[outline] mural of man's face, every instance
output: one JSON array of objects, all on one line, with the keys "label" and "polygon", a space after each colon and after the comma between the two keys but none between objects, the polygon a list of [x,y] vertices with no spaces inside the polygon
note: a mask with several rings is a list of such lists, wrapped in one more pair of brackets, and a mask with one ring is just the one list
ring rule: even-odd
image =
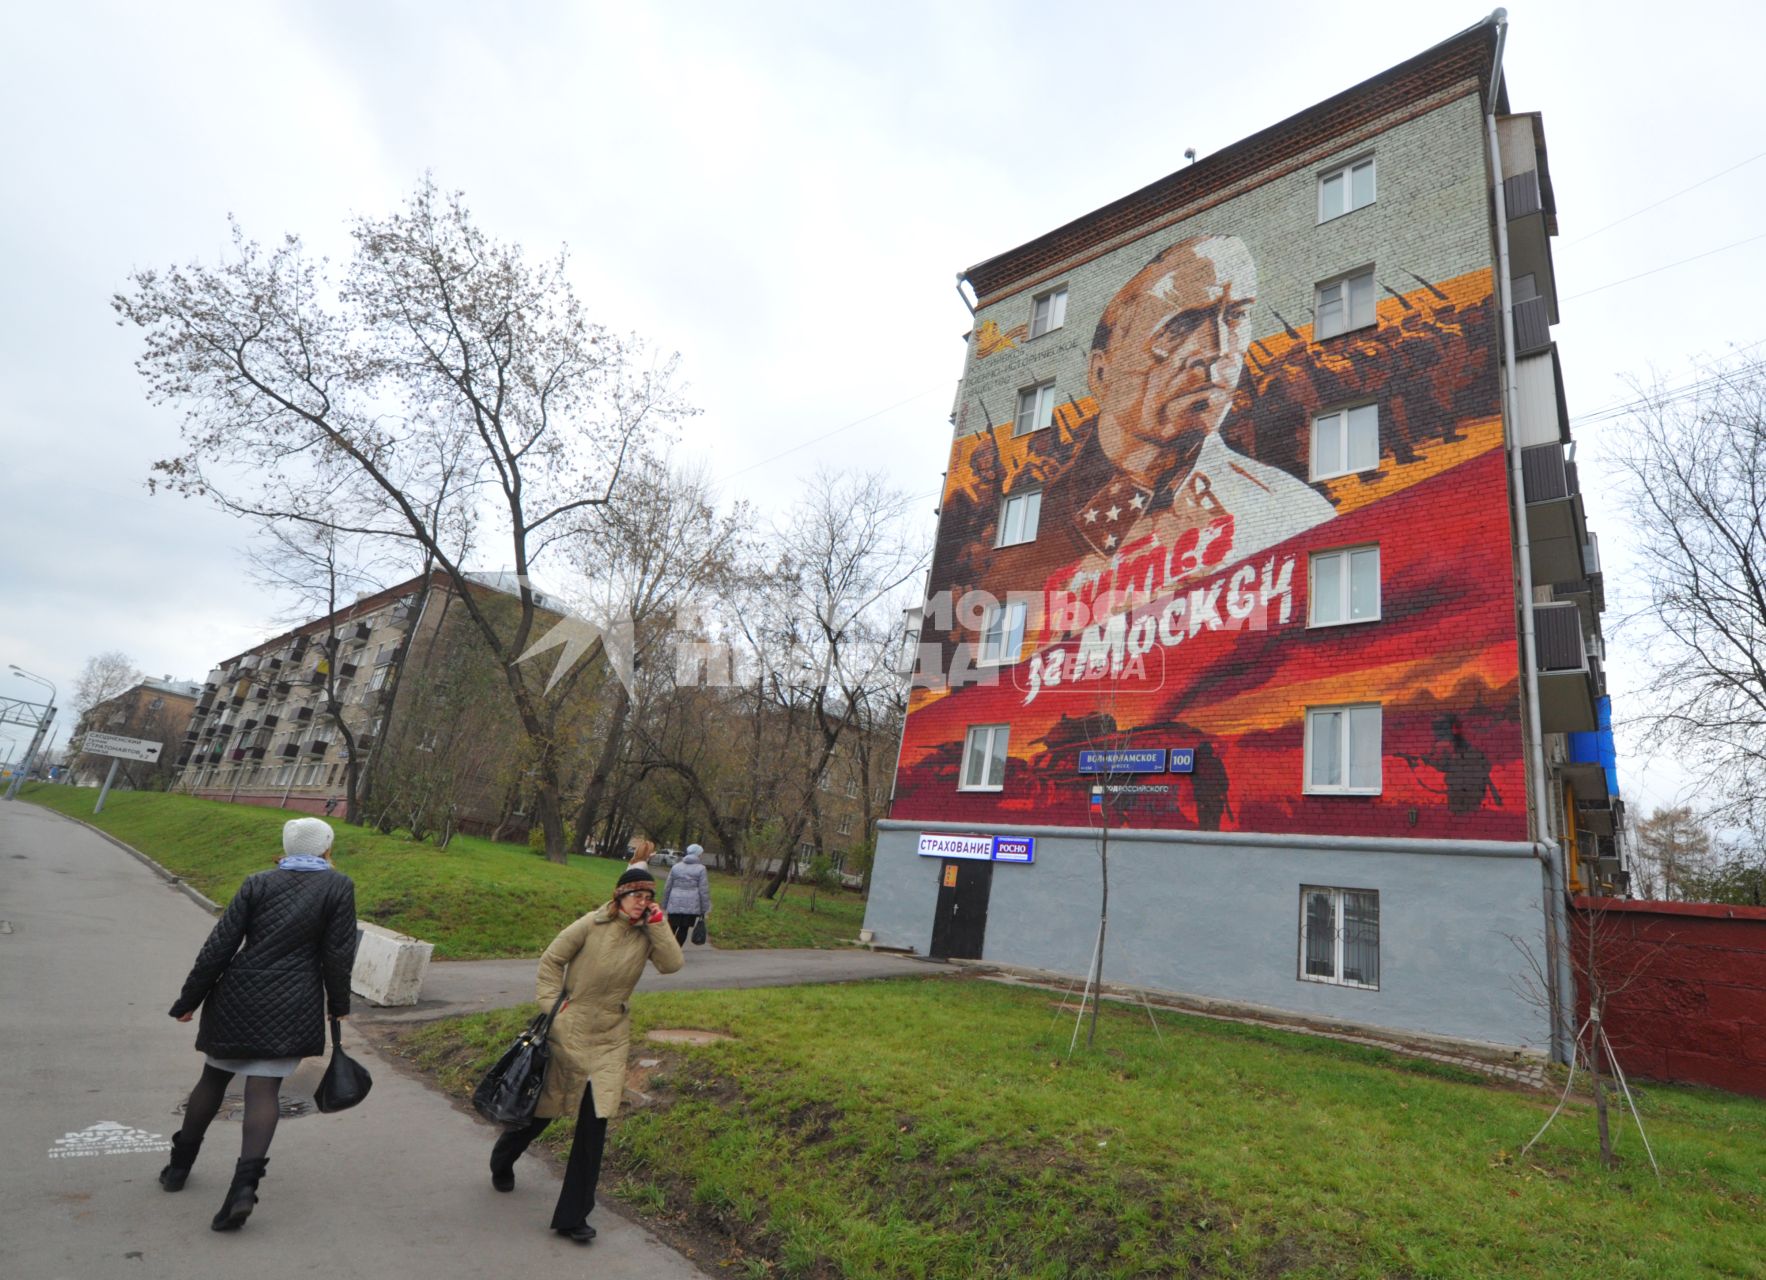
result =
[{"label": "mural of man's face", "polygon": [[1179,242],[1134,276],[1114,297],[1103,314],[1109,340],[1090,355],[1090,387],[1100,406],[1099,441],[1107,455],[1120,469],[1148,475],[1159,467],[1159,455],[1178,442],[1196,445],[1220,424],[1230,406],[1250,340],[1250,316],[1257,290],[1255,265],[1245,245],[1233,236],[1210,236]]}]

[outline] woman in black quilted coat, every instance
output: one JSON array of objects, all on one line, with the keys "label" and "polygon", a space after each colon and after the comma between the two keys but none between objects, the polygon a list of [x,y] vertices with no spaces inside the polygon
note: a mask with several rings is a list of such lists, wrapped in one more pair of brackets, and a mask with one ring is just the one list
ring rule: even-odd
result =
[{"label": "woman in black quilted coat", "polygon": [[185,1023],[202,1007],[196,1047],[208,1056],[201,1075],[189,1098],[182,1129],[173,1136],[171,1159],[158,1178],[167,1191],[181,1190],[232,1077],[244,1076],[245,1111],[241,1154],[225,1202],[210,1225],[217,1231],[238,1229],[252,1212],[278,1118],[280,1084],[302,1059],[326,1051],[325,1017],[342,1018],[350,1012],[350,979],[357,939],[353,882],[331,866],[332,828],[320,818],[300,818],[284,824],[283,855],[276,868],[247,877],[204,944],[170,1014]]}]

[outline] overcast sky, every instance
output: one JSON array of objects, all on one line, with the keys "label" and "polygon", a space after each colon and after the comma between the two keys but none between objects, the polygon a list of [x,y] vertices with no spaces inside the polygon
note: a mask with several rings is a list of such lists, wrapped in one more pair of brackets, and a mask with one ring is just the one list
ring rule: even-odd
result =
[{"label": "overcast sky", "polygon": [[[773,511],[817,465],[879,467],[923,502],[929,533],[968,317],[954,290],[954,273],[1181,167],[1186,146],[1205,155],[1403,60],[1486,16],[1488,9],[1407,3],[1210,5],[1188,3],[598,4],[331,3],[89,4],[71,2],[0,9],[0,252],[5,274],[0,321],[0,694],[32,695],[3,667],[15,662],[69,689],[87,655],[122,648],[149,673],[192,678],[271,631],[286,605],[242,580],[241,527],[195,503],[145,493],[149,462],[177,451],[176,414],[147,406],[133,364],[139,335],[118,327],[107,302],[132,269],[220,256],[230,212],[259,240],[292,231],[341,256],[347,216],[388,212],[429,168],[443,186],[463,189],[484,227],[542,253],[567,242],[590,315],[680,354],[697,417],[683,439],[733,497]],[[1766,237],[1766,80],[1758,69],[1766,22],[1752,4],[1515,4],[1507,58],[1512,108],[1543,111],[1562,234],[1554,244],[1563,322],[1556,328],[1573,419],[1627,398],[1623,376],[1685,373],[1694,358],[1766,341],[1752,299],[1766,256]],[[1600,462],[1605,425],[1578,432],[1591,527],[1601,535],[1611,605],[1622,606],[1629,547]],[[1674,771],[1632,750],[1622,766],[1632,805],[1670,798]],[[1618,716],[1637,678],[1623,632],[1609,646]]]}]

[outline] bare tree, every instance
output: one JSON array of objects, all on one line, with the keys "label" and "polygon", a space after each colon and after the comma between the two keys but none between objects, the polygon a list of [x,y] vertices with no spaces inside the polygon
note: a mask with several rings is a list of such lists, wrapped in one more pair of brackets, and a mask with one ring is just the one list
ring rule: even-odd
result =
[{"label": "bare tree", "polygon": [[1694,887],[1699,877],[1710,869],[1712,850],[1712,835],[1689,806],[1656,809],[1636,824],[1632,854],[1632,867],[1640,897],[1670,900],[1687,900],[1698,897]]},{"label": "bare tree", "polygon": [[142,674],[128,654],[113,649],[88,658],[74,684],[74,701],[76,710],[82,714],[130,689],[142,680]]},{"label": "bare tree", "polygon": [[1759,364],[1731,364],[1715,369],[1693,386],[1644,392],[1620,453],[1631,517],[1643,549],[1637,570],[1650,595],[1642,613],[1654,635],[1643,649],[1652,667],[1655,706],[1647,724],[1654,737],[1699,771],[1706,796],[1721,797],[1707,815],[1719,823],[1741,825],[1766,817],[1766,373]]},{"label": "bare tree", "polygon": [[[154,464],[156,486],[209,498],[253,519],[324,526],[345,534],[404,543],[442,572],[498,662],[533,760],[535,801],[549,858],[565,859],[555,713],[566,689],[531,677],[518,663],[535,640],[536,601],[528,579],[551,545],[615,492],[630,460],[686,411],[672,387],[674,360],[647,367],[641,346],[587,320],[568,279],[566,256],[532,264],[517,246],[492,240],[475,225],[460,195],[443,195],[427,178],[396,214],[354,221],[354,256],[335,284],[294,235],[266,250],[236,227],[227,264],[136,272],[114,308],[145,331],[146,351],[139,363],[153,401],[184,407],[183,453]],[[522,607],[512,627],[498,626],[468,578],[464,561],[484,526],[495,529]],[[443,526],[464,530],[458,540],[437,534]]]},{"label": "bare tree", "polygon": [[631,627],[630,669],[606,684],[607,709],[574,822],[573,852],[581,852],[599,819],[613,772],[627,745],[627,728],[636,688],[658,692],[656,675],[667,673],[663,659],[678,615],[698,596],[722,592],[737,572],[749,518],[744,507],[720,515],[711,482],[703,470],[671,466],[666,460],[646,458],[635,463],[619,499],[596,509],[573,536],[569,552],[576,574],[564,593],[583,614],[606,625],[618,621]]},{"label": "bare tree", "polygon": [[839,475],[824,469],[813,478],[800,503],[777,536],[777,561],[763,613],[750,625],[750,641],[762,672],[762,683],[786,717],[805,716],[814,727],[815,743],[798,799],[785,814],[784,854],[763,895],[773,898],[789,876],[794,853],[813,814],[817,787],[843,738],[865,717],[865,707],[882,685],[902,682],[894,667],[900,612],[896,595],[907,583],[919,581],[928,560],[928,548],[909,532],[910,500],[875,474]]}]

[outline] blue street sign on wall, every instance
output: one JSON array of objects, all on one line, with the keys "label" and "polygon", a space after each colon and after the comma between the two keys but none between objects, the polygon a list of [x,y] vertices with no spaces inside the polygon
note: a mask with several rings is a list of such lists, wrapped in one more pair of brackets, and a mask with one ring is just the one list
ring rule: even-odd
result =
[{"label": "blue street sign on wall", "polygon": [[1165,771],[1165,750],[1157,748],[1116,750],[1082,750],[1079,754],[1079,773],[1157,773]]},{"label": "blue street sign on wall", "polygon": [[1034,848],[1035,842],[1033,837],[1018,837],[996,836],[993,841],[992,857],[994,861],[1001,862],[1030,863],[1034,862]]},{"label": "blue street sign on wall", "polygon": [[1195,748],[1172,748],[1169,752],[1169,762],[1168,771],[1172,773],[1190,773],[1194,772]]}]

